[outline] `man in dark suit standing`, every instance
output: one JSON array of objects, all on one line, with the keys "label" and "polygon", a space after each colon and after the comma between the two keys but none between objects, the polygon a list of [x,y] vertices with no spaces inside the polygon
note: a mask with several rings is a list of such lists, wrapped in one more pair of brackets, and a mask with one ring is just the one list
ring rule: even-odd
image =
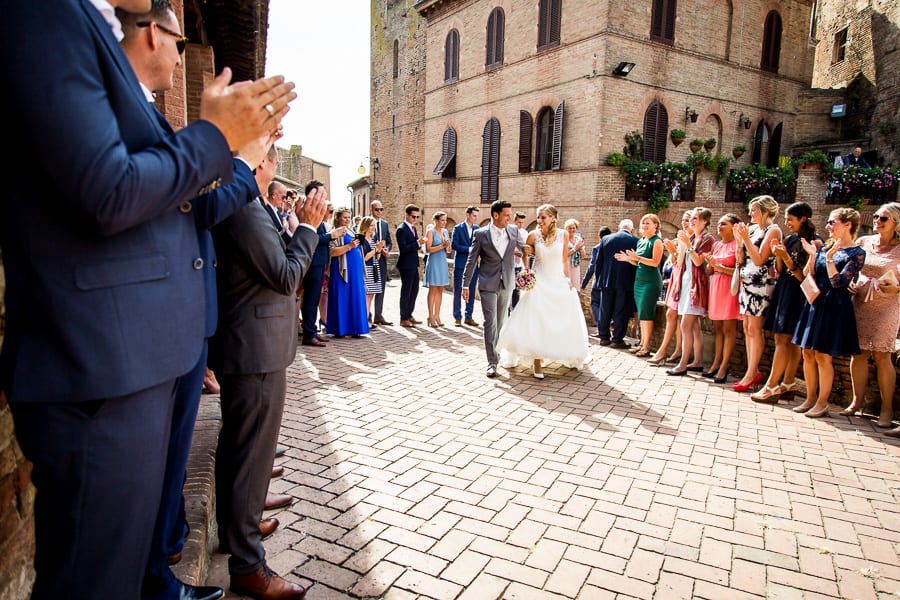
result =
[{"label": "man in dark suit standing", "polygon": [[383,306],[386,284],[390,279],[388,269],[388,257],[393,247],[388,222],[382,218],[384,209],[382,203],[377,199],[370,204],[370,212],[375,220],[373,237],[376,243],[383,240],[385,244],[382,250],[376,254],[381,276],[379,283],[381,292],[374,294],[373,323],[377,325],[393,325],[383,317]]},{"label": "man in dark suit standing", "polygon": [[[478,227],[477,223],[480,210],[477,206],[468,206],[466,210],[466,220],[453,227],[451,242],[454,253],[453,299],[453,314],[455,326],[459,327],[463,324],[462,297],[462,289],[463,275],[471,246],[474,232]],[[469,291],[469,299],[465,304],[465,324],[473,326],[479,325],[473,318],[475,295],[475,290],[477,283],[477,269],[471,281]]]},{"label": "man in dark suit standing", "polygon": [[[317,325],[317,318],[325,272],[329,259],[329,244],[332,239],[343,236],[346,229],[342,227],[328,231],[323,220],[316,229],[318,240],[311,263],[303,279],[303,292],[301,302],[301,312],[303,321],[302,330],[302,345],[322,347],[328,339],[318,334]],[[317,195],[327,198],[327,192],[323,183],[313,179],[305,186],[305,194],[308,198],[315,190]]]},{"label": "man in dark suit standing", "polygon": [[[310,191],[305,202],[296,211],[301,222],[288,244],[284,242],[261,203],[250,203],[213,229],[218,256],[219,328],[210,345],[210,363],[220,379],[222,420],[216,456],[216,485],[217,515],[221,551],[231,555],[228,562],[232,590],[259,600],[278,599],[301,600],[306,592],[303,588],[280,577],[267,567],[260,528],[286,393],[286,368],[295,358],[297,345],[296,292],[313,256],[318,240],[316,229],[324,217],[326,201],[317,188]],[[256,180],[262,190],[275,175],[278,153],[273,146],[256,171]]]},{"label": "man in dark suit standing", "polygon": [[[177,379],[162,494],[142,591],[144,600],[174,598],[201,600],[214,600],[225,594],[220,588],[191,586],[178,580],[169,568],[169,557],[181,553],[187,528],[182,490],[186,475],[186,466],[201,395],[202,383],[206,372],[207,346],[205,340],[199,360],[191,370]],[[204,277],[206,338],[212,337],[217,323],[217,303],[215,279],[215,253],[209,228],[257,198],[258,190],[248,159],[258,165],[270,140],[262,138],[249,147],[238,151],[234,163],[234,182],[193,200],[193,208]],[[150,27],[139,26],[142,22],[154,21],[170,31],[178,31],[180,26],[169,0],[153,0],[152,10],[145,15],[116,10],[123,32],[122,47],[145,93],[148,104],[154,101],[153,93],[172,89],[174,68],[181,64],[180,53],[173,40],[154,38]],[[162,125],[171,134],[173,130],[160,114]]]},{"label": "man in dark suit standing", "polygon": [[[623,219],[619,225],[619,230],[615,233],[604,236],[601,242],[592,249],[591,262],[582,280],[581,286],[583,290],[593,275],[595,281],[591,291],[591,305],[597,325],[601,345],[608,345],[614,348],[624,348],[628,346],[624,341],[628,323],[635,310],[634,299],[634,284],[636,267],[630,263],[616,260],[615,254],[629,249],[635,250],[638,239],[633,234],[633,222],[629,219]],[[610,323],[612,323],[613,332],[610,340]]]},{"label": "man in dark suit standing", "polygon": [[[10,68],[3,69],[3,111],[14,116],[6,126],[29,159],[25,165],[4,164],[5,199],[0,208],[0,243],[6,274],[7,329],[0,358],[0,386],[9,400],[19,444],[31,465],[35,487],[35,581],[31,598],[139,598],[162,489],[175,380],[197,364],[205,335],[203,272],[192,201],[200,193],[233,180],[233,150],[276,132],[294,94],[280,77],[227,88],[231,74],[227,69],[203,91],[198,121],[172,135],[147,101],[114,32],[120,30],[113,7],[146,14],[151,8],[150,0],[61,0],[53,3],[15,2],[4,4],[0,44]],[[177,39],[148,21],[153,38],[177,51]],[[36,52],[29,40],[37,30],[55,41]]]},{"label": "man in dark suit standing", "polygon": [[401,277],[400,308],[401,326],[410,327],[420,323],[413,316],[419,285],[419,248],[425,241],[425,237],[420,237],[416,227],[420,214],[420,210],[417,206],[410,204],[405,207],[405,221],[396,229],[396,237],[399,253],[397,263],[397,267]]}]

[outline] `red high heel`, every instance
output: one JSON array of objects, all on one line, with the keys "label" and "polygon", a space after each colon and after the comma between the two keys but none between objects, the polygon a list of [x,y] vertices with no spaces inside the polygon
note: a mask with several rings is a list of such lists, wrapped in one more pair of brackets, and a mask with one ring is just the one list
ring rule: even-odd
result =
[{"label": "red high heel", "polygon": [[752,389],[756,390],[759,386],[763,379],[763,374],[758,371],[750,383],[745,385],[741,384],[738,380],[733,386],[733,390],[739,392],[744,392],[748,391]]}]

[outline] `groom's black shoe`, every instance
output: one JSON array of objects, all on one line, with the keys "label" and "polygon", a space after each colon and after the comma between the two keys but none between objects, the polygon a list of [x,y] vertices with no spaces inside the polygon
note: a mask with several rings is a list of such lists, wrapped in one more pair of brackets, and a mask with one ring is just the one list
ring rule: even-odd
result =
[{"label": "groom's black shoe", "polygon": [[487,377],[492,378],[496,377],[497,373],[496,366],[492,364],[489,364],[489,365],[486,372]]}]

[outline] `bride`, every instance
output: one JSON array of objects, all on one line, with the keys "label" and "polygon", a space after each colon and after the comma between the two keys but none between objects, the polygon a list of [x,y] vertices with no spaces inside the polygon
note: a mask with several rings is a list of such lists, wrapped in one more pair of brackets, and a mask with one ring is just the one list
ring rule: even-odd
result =
[{"label": "bride", "polygon": [[571,284],[564,271],[568,262],[565,250],[569,241],[567,230],[557,228],[557,210],[553,205],[545,204],[537,208],[537,228],[528,235],[525,250],[526,255],[534,254],[535,287],[520,292],[520,299],[499,333],[498,344],[501,366],[508,368],[516,366],[520,360],[533,362],[533,376],[543,380],[542,360],[562,362],[565,366],[579,369],[589,361],[587,328],[577,291]]}]

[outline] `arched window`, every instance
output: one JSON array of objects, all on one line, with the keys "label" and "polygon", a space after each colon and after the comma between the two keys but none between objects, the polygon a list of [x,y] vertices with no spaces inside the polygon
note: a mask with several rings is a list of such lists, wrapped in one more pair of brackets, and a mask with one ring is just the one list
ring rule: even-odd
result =
[{"label": "arched window", "polygon": [[781,141],[782,138],[783,124],[779,123],[774,129],[770,138],[767,155],[766,166],[770,168],[778,167],[779,165]]},{"label": "arched window", "polygon": [[539,7],[539,36],[537,45],[537,49],[541,50],[557,46],[560,42],[561,4],[561,0],[540,0]]},{"label": "arched window", "polygon": [[676,0],[653,0],[651,15],[651,40],[664,43],[671,45],[674,43],[674,32],[676,13]]},{"label": "arched window", "polygon": [[754,164],[761,163],[763,158],[768,158],[769,134],[769,130],[765,122],[766,121],[761,121],[757,127],[754,134],[754,140],[752,158],[751,162]]},{"label": "arched window", "polygon": [[772,10],[767,14],[765,21],[763,39],[762,55],[760,68],[765,71],[777,73],[779,68],[780,49],[782,30],[782,23],[781,18],[777,11]]},{"label": "arched window", "polygon": [[660,103],[655,101],[648,108],[645,114],[643,128],[644,150],[644,160],[651,161],[660,164],[665,161],[666,155],[667,136],[668,128],[668,118],[666,108]]},{"label": "arched window", "polygon": [[485,67],[490,68],[498,66],[503,64],[503,60],[505,21],[504,11],[500,7],[496,7],[491,12],[488,20],[486,36],[486,56]]},{"label": "arched window", "polygon": [[499,183],[500,127],[499,122],[496,118],[492,118],[485,124],[483,135],[483,149],[481,183],[481,201],[485,204],[491,203],[498,199],[499,193]]},{"label": "arched window", "polygon": [[397,78],[399,74],[399,40],[395,39],[393,43],[393,78]]},{"label": "arched window", "polygon": [[459,80],[459,34],[456,29],[452,29],[447,36],[445,44],[445,59],[444,80],[445,84]]}]

